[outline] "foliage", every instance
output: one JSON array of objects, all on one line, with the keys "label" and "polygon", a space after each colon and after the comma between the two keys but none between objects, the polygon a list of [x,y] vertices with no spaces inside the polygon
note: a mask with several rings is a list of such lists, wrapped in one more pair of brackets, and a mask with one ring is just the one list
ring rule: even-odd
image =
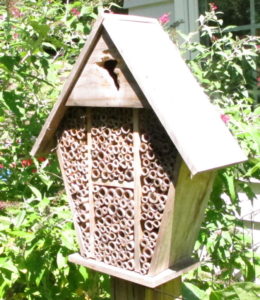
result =
[{"label": "foliage", "polygon": [[260,259],[259,255],[253,253],[250,237],[244,232],[243,224],[238,218],[240,212],[238,191],[243,191],[253,202],[255,195],[247,183],[252,178],[260,179],[260,166],[259,162],[260,152],[260,108],[253,96],[254,89],[257,85],[256,78],[257,65],[260,65],[259,51],[260,38],[251,36],[239,37],[230,32],[231,27],[222,27],[221,13],[216,11],[217,6],[211,6],[211,11],[199,17],[199,35],[202,42],[192,42],[197,33],[192,33],[188,36],[180,35],[185,40],[179,47],[184,51],[188,51],[186,55],[191,57],[187,61],[191,69],[209,96],[212,102],[219,111],[219,115],[235,136],[249,158],[248,162],[222,170],[217,173],[205,219],[196,247],[205,263],[196,271],[190,274],[187,278],[185,289],[194,296],[187,296],[187,299],[244,299],[247,292],[240,293],[241,286],[251,287],[255,290],[248,292],[247,297],[255,300],[258,296],[251,296],[254,292],[259,294],[259,287],[254,287],[252,283],[240,283],[240,285],[233,285],[238,281],[254,281],[259,273]]}]

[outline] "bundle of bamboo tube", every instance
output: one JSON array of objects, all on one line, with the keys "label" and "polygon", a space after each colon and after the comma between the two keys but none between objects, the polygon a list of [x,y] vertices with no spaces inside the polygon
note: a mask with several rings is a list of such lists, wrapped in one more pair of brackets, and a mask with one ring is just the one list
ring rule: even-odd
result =
[{"label": "bundle of bamboo tube", "polygon": [[127,109],[100,109],[92,109],[92,126],[91,130],[92,148],[91,154],[92,156],[92,177],[93,181],[99,180],[108,181],[129,182],[133,181],[133,127],[131,117],[131,110]]},{"label": "bundle of bamboo tube", "polygon": [[142,274],[147,274],[149,270],[159,232],[161,221],[168,195],[171,180],[173,180],[172,175],[173,166],[176,159],[176,151],[169,138],[164,132],[160,123],[154,114],[150,110],[145,110],[140,116],[140,137],[141,143],[140,147],[141,169],[141,184],[142,188],[141,209],[141,219],[142,237],[140,245],[141,251],[140,262]]},{"label": "bundle of bamboo tube", "polygon": [[89,247],[90,236],[89,199],[89,186],[87,170],[88,172],[88,152],[86,124],[86,110],[79,108],[69,109],[63,120],[62,125],[58,134],[58,143],[62,158],[65,175],[68,183],[70,196],[73,201],[72,204],[74,207],[76,221],[81,229],[81,238],[83,242],[84,250],[87,254]]}]

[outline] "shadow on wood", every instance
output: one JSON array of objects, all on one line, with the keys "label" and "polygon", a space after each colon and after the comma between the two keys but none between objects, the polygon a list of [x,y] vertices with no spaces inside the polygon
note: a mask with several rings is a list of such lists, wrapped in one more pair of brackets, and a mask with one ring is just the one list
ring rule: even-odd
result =
[{"label": "shadow on wood", "polygon": [[181,294],[181,276],[154,289],[145,287],[137,284],[113,277],[111,284],[112,295],[111,299],[114,300],[165,300],[182,299]]}]

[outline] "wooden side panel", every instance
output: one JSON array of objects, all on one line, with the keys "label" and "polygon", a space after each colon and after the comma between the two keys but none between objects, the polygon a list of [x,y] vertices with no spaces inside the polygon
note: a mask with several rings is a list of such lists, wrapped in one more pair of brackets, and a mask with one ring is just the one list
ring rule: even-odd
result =
[{"label": "wooden side panel", "polygon": [[134,79],[130,73],[123,60],[119,54],[106,33],[102,33],[100,38],[81,74],[66,103],[67,106],[85,106],[108,107],[134,107],[139,108],[143,107],[143,99],[144,97]]},{"label": "wooden side panel", "polygon": [[201,174],[191,177],[191,173],[183,161],[181,166],[175,193],[175,201],[173,214],[172,233],[171,256],[170,265],[173,265],[187,259],[191,256],[200,228],[203,219],[204,213],[215,176],[215,172],[213,171]]},{"label": "wooden side panel", "polygon": [[143,23],[137,22],[119,21],[115,19],[105,19],[103,24],[108,33],[146,97],[148,101],[189,168],[193,174],[241,162],[247,159],[216,111],[181,57],[180,53],[158,23]]}]

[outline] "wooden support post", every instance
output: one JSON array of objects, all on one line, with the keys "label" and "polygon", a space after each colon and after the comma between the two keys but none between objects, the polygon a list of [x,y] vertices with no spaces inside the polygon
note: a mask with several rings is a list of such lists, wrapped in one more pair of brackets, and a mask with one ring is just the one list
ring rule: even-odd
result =
[{"label": "wooden support post", "polygon": [[150,288],[146,287],[127,281],[115,277],[111,277],[111,286],[112,296],[111,300],[164,300],[183,299],[181,295],[181,275],[173,280],[166,283],[156,288]]}]

